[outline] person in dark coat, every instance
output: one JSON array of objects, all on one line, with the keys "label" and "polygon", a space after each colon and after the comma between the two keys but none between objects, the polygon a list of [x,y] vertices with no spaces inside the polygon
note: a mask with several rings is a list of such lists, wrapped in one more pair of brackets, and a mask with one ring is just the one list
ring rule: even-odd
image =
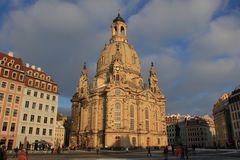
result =
[{"label": "person in dark coat", "polygon": [[5,146],[3,145],[1,146],[0,147],[0,160],[7,160],[7,155],[5,150]]},{"label": "person in dark coat", "polygon": [[164,160],[168,160],[168,146],[165,146],[164,151]]},{"label": "person in dark coat", "polygon": [[152,156],[151,153],[151,148],[149,147],[147,148],[148,152],[147,153],[147,157],[150,156],[151,157]]}]

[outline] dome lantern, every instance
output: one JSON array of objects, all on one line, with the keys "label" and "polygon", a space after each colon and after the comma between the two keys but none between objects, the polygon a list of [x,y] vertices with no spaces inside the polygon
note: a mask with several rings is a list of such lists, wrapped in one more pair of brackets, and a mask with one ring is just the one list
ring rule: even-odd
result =
[{"label": "dome lantern", "polygon": [[111,26],[112,32],[112,36],[111,41],[118,41],[127,42],[127,36],[126,32],[127,26],[124,19],[120,16],[120,13],[118,13],[118,16],[114,19],[112,24]]}]

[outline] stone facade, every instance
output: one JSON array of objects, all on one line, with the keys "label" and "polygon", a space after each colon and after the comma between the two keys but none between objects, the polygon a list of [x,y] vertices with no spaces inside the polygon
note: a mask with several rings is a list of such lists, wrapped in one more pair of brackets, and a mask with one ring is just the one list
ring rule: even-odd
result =
[{"label": "stone facade", "polygon": [[233,139],[233,135],[231,119],[229,105],[229,100],[230,94],[228,93],[224,93],[218,100],[214,105],[213,112],[215,126],[216,134],[216,145],[220,147],[230,147],[234,145]]},{"label": "stone facade", "polygon": [[[173,115],[165,117],[168,121],[167,125],[168,141],[169,145],[177,145],[181,144],[186,145],[189,147],[195,146],[198,147],[212,147],[214,146],[215,138],[215,128],[213,119],[209,116],[205,115],[201,117],[196,116],[192,117],[188,115],[187,116],[183,115]],[[176,126],[180,127],[179,128],[179,139],[176,139]]]},{"label": "stone facade", "polygon": [[112,36],[108,44],[106,44],[101,54],[97,64],[97,72],[93,81],[93,85],[89,85],[88,71],[85,64],[80,77],[79,85],[76,92],[72,98],[72,122],[70,140],[70,147],[89,147],[91,148],[100,147],[104,148],[109,147],[135,147],[158,146],[163,146],[167,145],[167,141],[165,115],[165,98],[158,84],[157,73],[152,63],[150,70],[149,85],[144,84],[141,72],[140,60],[137,53],[131,44],[128,43],[126,31],[127,26],[123,18],[118,15],[111,25],[112,32]]},{"label": "stone facade", "polygon": [[229,107],[231,119],[232,127],[233,138],[236,148],[239,148],[240,146],[240,86],[239,86],[235,88],[233,92],[232,90],[231,96],[229,98]]}]

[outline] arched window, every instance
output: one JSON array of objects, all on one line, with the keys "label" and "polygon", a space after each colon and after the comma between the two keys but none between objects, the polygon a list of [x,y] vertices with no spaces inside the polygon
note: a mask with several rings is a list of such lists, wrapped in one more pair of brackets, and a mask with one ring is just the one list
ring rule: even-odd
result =
[{"label": "arched window", "polygon": [[121,30],[119,31],[121,31],[121,35],[124,35],[125,34],[125,30],[123,26],[121,26]]},{"label": "arched window", "polygon": [[114,123],[115,129],[120,129],[121,127],[121,107],[120,103],[116,103],[115,105],[114,116]]},{"label": "arched window", "polygon": [[146,130],[149,131],[149,112],[147,108],[145,111],[145,118]]},{"label": "arched window", "polygon": [[119,81],[120,77],[119,79],[119,74],[116,74],[116,81]]},{"label": "arched window", "polygon": [[150,146],[150,139],[151,138],[147,137],[147,146]]},{"label": "arched window", "polygon": [[88,129],[90,130],[92,127],[92,109],[91,105],[88,109]]},{"label": "arched window", "polygon": [[134,130],[134,106],[131,106],[130,109],[130,130]]},{"label": "arched window", "polygon": [[158,131],[158,115],[156,111],[155,113],[155,119],[156,131]]},{"label": "arched window", "polygon": [[28,72],[29,76],[32,76],[32,72],[33,73],[30,69]]},{"label": "arched window", "polygon": [[115,139],[115,143],[118,148],[120,146],[120,142],[121,140],[119,136],[116,136]]}]

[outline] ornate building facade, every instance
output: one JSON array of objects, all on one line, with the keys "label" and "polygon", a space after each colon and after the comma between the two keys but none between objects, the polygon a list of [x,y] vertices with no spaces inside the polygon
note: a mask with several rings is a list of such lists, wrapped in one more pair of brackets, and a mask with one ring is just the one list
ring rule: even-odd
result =
[{"label": "ornate building facade", "polygon": [[106,44],[97,63],[97,72],[93,81],[93,85],[90,86],[86,64],[84,65],[76,92],[72,98],[72,122],[70,140],[70,147],[88,147],[92,148],[99,147],[105,148],[110,147],[136,147],[159,146],[163,146],[167,145],[167,140],[165,116],[166,100],[158,84],[158,80],[157,73],[152,62],[151,66],[149,78],[148,77],[149,85],[145,85],[141,73],[140,60],[137,53],[131,44],[128,43],[127,34],[126,35],[127,26],[123,18],[119,14],[113,21],[111,26],[112,36],[108,44]]}]

